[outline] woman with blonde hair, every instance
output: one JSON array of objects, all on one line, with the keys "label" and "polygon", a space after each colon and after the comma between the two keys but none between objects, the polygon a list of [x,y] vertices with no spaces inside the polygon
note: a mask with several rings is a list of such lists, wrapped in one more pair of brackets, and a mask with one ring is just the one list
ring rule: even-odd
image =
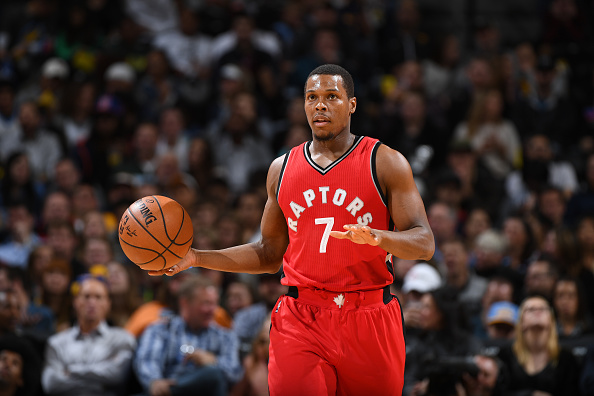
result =
[{"label": "woman with blonde hair", "polygon": [[579,394],[577,386],[578,382],[579,367],[572,353],[560,347],[553,310],[545,298],[538,296],[526,297],[520,306],[519,317],[515,329],[515,339],[512,345],[501,350],[499,356],[508,368],[510,375],[510,383],[508,388],[510,396],[554,396],[575,395]]}]

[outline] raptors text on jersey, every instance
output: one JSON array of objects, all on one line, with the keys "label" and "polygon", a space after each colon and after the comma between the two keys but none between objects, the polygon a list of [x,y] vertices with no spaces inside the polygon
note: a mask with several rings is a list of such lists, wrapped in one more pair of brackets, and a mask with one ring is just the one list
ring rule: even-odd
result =
[{"label": "raptors text on jersey", "polygon": [[380,187],[375,170],[375,158],[380,141],[366,137],[356,137],[352,147],[338,159],[323,169],[313,161],[309,150],[311,141],[292,149],[286,156],[279,180],[277,192],[277,199],[286,219],[290,241],[283,260],[283,284],[295,286],[319,288],[332,291],[371,290],[384,287],[393,281],[391,266],[386,263],[386,251],[376,246],[356,244],[348,240],[341,240],[330,237],[330,230],[342,231],[345,224],[361,224],[376,229],[388,230],[390,219],[385,197]]}]

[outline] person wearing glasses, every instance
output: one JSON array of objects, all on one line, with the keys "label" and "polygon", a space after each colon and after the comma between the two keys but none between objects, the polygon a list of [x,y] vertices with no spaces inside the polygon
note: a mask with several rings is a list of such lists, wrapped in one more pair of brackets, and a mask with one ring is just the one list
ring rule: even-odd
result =
[{"label": "person wearing glasses", "polygon": [[510,376],[508,394],[514,396],[551,396],[578,395],[578,379],[579,369],[578,364],[571,352],[560,347],[554,314],[552,308],[545,298],[538,296],[529,296],[521,303],[517,322],[515,328],[515,339],[512,345],[500,351],[499,356],[509,370]]}]

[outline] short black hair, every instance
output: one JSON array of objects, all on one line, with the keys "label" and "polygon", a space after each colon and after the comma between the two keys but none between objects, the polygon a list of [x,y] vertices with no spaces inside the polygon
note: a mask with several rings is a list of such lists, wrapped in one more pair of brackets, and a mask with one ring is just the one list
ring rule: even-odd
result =
[{"label": "short black hair", "polygon": [[350,98],[354,97],[354,83],[351,74],[347,70],[340,66],[335,64],[325,64],[315,68],[308,76],[306,83],[309,78],[314,75],[337,75],[341,76],[343,81],[343,85],[346,91],[349,99]]}]

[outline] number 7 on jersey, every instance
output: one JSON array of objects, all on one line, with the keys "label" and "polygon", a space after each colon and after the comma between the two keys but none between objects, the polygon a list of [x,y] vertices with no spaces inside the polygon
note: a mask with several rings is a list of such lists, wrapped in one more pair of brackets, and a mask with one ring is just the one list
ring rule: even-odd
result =
[{"label": "number 7 on jersey", "polygon": [[320,243],[320,253],[326,253],[326,247],[329,239],[330,233],[332,230],[334,222],[334,217],[327,217],[325,218],[316,218],[315,220],[315,224],[319,225],[320,224],[324,224],[326,225]]}]

